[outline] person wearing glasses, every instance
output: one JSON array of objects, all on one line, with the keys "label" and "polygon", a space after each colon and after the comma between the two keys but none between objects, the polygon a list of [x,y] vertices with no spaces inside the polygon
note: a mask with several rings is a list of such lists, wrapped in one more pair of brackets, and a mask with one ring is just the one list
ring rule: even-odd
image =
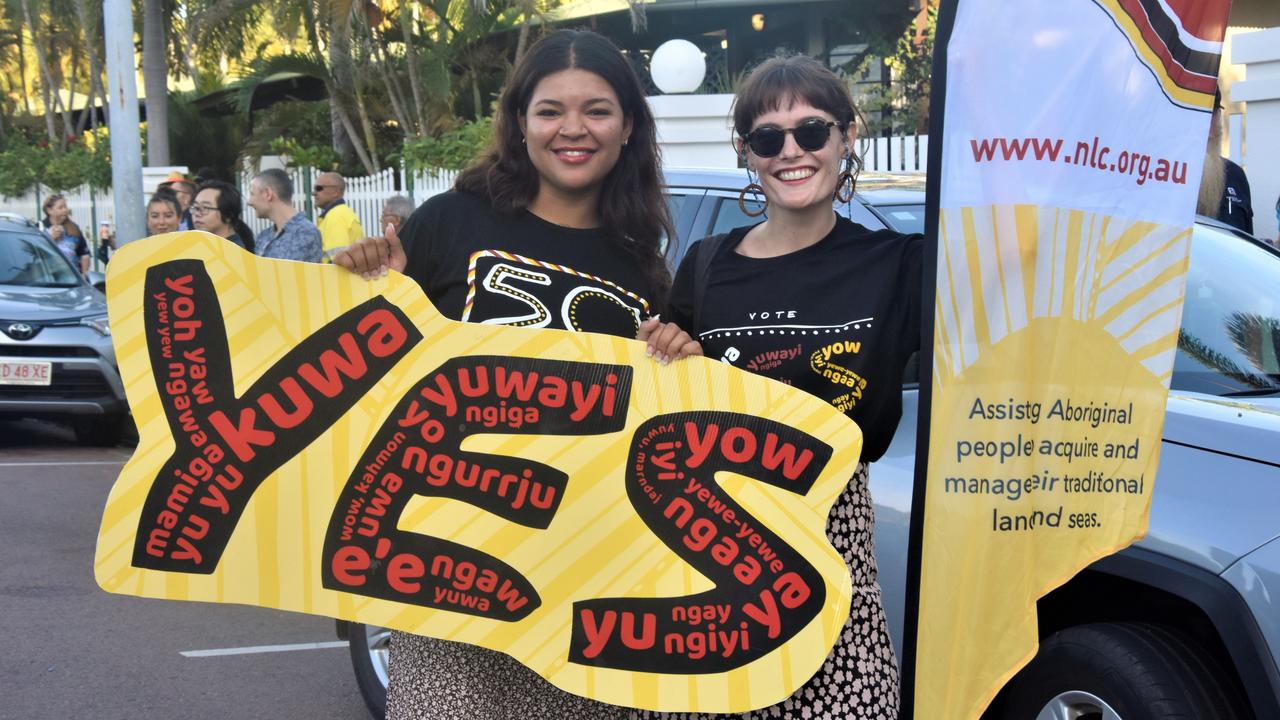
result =
[{"label": "person wearing glasses", "polygon": [[662,328],[653,331],[657,352],[680,327],[690,332],[704,354],[781,381],[829,401],[856,422],[863,432],[862,454],[857,469],[829,516],[826,535],[848,564],[853,582],[853,603],[841,637],[820,670],[789,698],[750,717],[843,717],[876,720],[898,717],[899,676],[884,614],[873,551],[873,511],[868,488],[868,465],[885,453],[901,415],[902,378],[908,358],[919,348],[923,237],[886,230],[871,231],[836,213],[832,202],[850,203],[861,162],[855,151],[857,115],[847,85],[822,64],[805,56],[769,59],[754,70],[739,89],[734,106],[735,145],[745,161],[751,182],[740,197],[761,193],[767,201],[762,222],[695,243],[677,271]]},{"label": "person wearing glasses", "polygon": [[195,199],[190,209],[194,228],[215,234],[228,240],[252,253],[255,247],[252,231],[242,219],[242,202],[240,194],[236,188],[229,183],[217,180],[207,180],[200,185],[195,195]]},{"label": "person wearing glasses", "polygon": [[346,186],[345,179],[337,172],[325,172],[318,175],[312,190],[313,198],[319,213],[317,224],[322,237],[323,250],[328,260],[339,251],[365,238],[365,232],[356,214],[345,202],[344,198]]}]

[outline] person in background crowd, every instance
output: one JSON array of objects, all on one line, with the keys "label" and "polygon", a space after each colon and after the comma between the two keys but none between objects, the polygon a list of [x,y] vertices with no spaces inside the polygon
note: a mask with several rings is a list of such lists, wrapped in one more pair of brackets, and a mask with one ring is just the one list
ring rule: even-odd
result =
[{"label": "person in background crowd", "polygon": [[196,191],[196,185],[188,180],[182,179],[171,184],[171,188],[178,200],[182,211],[179,223],[179,230],[189,230],[193,227],[190,209],[193,202]]},{"label": "person in background crowd", "polygon": [[45,215],[41,225],[58,248],[79,271],[83,275],[88,273],[90,264],[90,251],[81,229],[70,217],[70,211],[62,194],[55,193],[48,196],[42,204]]},{"label": "person in background crowd", "polygon": [[250,252],[254,251],[255,245],[252,231],[242,220],[242,202],[240,194],[232,184],[217,180],[207,180],[199,186],[191,210],[193,224],[195,229],[203,230],[227,239]]},{"label": "person in background crowd", "polygon": [[98,238],[97,257],[100,263],[105,266],[116,250],[115,235],[110,222],[104,220],[99,223]]},{"label": "person in background crowd", "polygon": [[[369,278],[395,269],[415,280],[444,317],[470,322],[527,325],[532,321],[512,316],[512,296],[478,281],[499,262],[516,263],[521,271],[549,278],[547,284],[522,283],[517,304],[542,309],[544,327],[635,337],[643,319],[656,313],[671,280],[658,243],[671,226],[662,193],[655,125],[638,78],[625,56],[607,39],[592,32],[559,30],[534,43],[513,70],[498,102],[492,148],[458,177],[453,191],[434,196],[411,214],[401,230],[365,239],[336,254],[333,263]],[[387,717],[391,720],[570,720],[627,718],[628,710],[564,692],[509,656],[476,646],[395,632],[391,636]],[[574,315],[563,310],[569,288],[581,286],[608,293],[615,303],[584,303]]]},{"label": "person in background crowd", "polygon": [[198,186],[210,180],[221,180],[220,174],[213,168],[209,166],[203,166],[198,169],[194,177],[194,180]]},{"label": "person in background crowd", "polygon": [[261,232],[256,239],[256,252],[260,257],[316,262],[321,262],[323,255],[321,235],[317,227],[292,205],[294,186],[287,173],[282,170],[273,168],[262,172],[251,179],[248,202],[259,218],[271,220],[272,225]]},{"label": "person in background crowd", "polygon": [[1266,241],[1276,247],[1280,247],[1280,197],[1278,197],[1276,203],[1276,208],[1275,206],[1277,225],[1278,229],[1277,236],[1274,240],[1268,240]]},{"label": "person in background crowd", "polygon": [[1220,89],[1215,95],[1215,106],[1211,117],[1210,134],[1205,156],[1203,172],[1197,204],[1197,213],[1220,220],[1247,233],[1253,234],[1253,214],[1248,180],[1243,169],[1237,164],[1221,155],[1221,145],[1223,129],[1223,108]]},{"label": "person in background crowd", "polygon": [[318,176],[313,187],[313,196],[316,206],[320,209],[317,225],[322,236],[323,248],[326,257],[330,258],[340,250],[363,239],[365,234],[358,217],[345,202],[344,197],[346,184],[344,178],[337,172],[325,172]]},{"label": "person in background crowd", "polygon": [[393,195],[385,201],[380,215],[379,228],[385,231],[388,225],[398,231],[415,209],[413,202],[408,197],[401,195]]},{"label": "person in background crowd", "polygon": [[160,189],[152,196],[148,203],[146,213],[146,222],[148,235],[158,235],[178,231],[181,214],[180,204],[173,192]]}]

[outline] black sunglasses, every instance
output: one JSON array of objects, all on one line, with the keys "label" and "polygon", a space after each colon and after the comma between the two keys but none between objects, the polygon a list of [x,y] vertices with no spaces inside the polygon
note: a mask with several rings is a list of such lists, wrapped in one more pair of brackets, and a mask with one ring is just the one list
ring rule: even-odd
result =
[{"label": "black sunglasses", "polygon": [[814,119],[805,121],[793,128],[786,129],[770,126],[762,126],[750,132],[742,139],[757,157],[768,158],[778,155],[784,147],[786,134],[791,133],[798,146],[805,151],[813,152],[822,149],[828,142],[831,128],[837,126],[837,122]]}]

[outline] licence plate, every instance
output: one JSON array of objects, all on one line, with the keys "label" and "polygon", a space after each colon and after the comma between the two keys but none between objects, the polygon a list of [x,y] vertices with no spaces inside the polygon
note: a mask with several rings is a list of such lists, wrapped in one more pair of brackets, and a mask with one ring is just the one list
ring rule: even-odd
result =
[{"label": "licence plate", "polygon": [[47,386],[51,384],[52,362],[26,361],[0,361],[0,385],[28,385]]}]

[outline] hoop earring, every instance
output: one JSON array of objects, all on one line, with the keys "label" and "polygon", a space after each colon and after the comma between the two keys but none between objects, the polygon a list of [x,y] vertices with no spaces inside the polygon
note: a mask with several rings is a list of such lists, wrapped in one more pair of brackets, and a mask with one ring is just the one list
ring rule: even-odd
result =
[{"label": "hoop earring", "polygon": [[768,206],[768,200],[766,196],[764,199],[764,204],[755,212],[750,211],[745,204],[747,194],[752,194],[764,196],[764,190],[762,186],[755,182],[751,182],[740,191],[738,202],[740,208],[744,215],[752,218],[761,216],[767,212]]},{"label": "hoop earring", "polygon": [[846,158],[845,170],[839,174],[836,189],[834,193],[834,199],[839,202],[847,204],[851,202],[853,198],[856,186],[856,175],[851,171],[852,163],[852,157]]},{"label": "hoop earring", "polygon": [[838,178],[838,182],[834,197],[838,202],[847,204],[852,201],[854,194],[855,181],[853,175],[848,171],[844,171]]}]

